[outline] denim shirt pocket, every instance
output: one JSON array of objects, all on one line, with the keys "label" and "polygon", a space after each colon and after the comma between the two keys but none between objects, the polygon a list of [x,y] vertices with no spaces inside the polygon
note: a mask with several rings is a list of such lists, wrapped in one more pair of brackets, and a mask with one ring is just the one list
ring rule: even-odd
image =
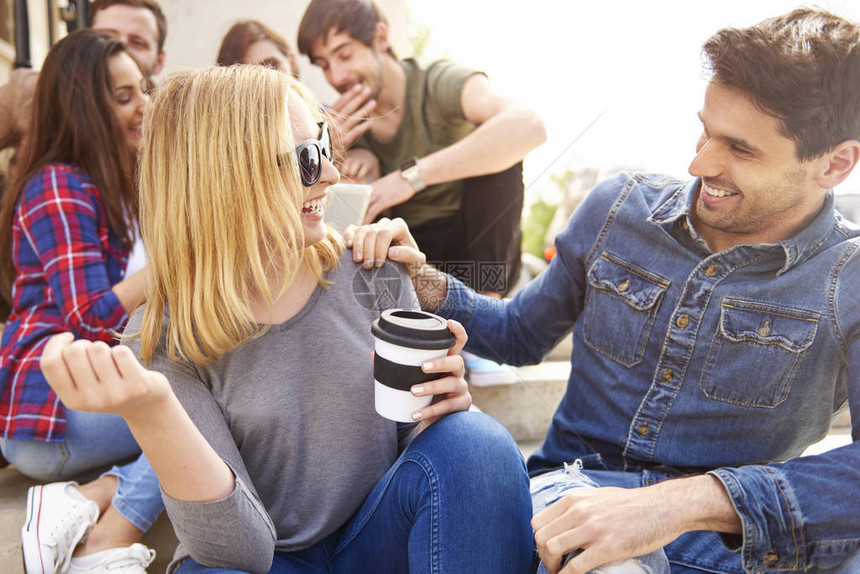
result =
[{"label": "denim shirt pocket", "polygon": [[662,296],[669,286],[669,281],[642,268],[605,252],[590,267],[587,277],[589,284],[583,315],[583,339],[588,346],[628,368],[641,362],[648,337]]},{"label": "denim shirt pocket", "polygon": [[816,336],[820,314],[808,311],[776,306],[767,303],[727,298],[722,301],[719,325],[713,337],[702,374],[700,385],[706,396],[712,399],[744,406],[771,408],[777,406],[786,399],[804,356]]}]

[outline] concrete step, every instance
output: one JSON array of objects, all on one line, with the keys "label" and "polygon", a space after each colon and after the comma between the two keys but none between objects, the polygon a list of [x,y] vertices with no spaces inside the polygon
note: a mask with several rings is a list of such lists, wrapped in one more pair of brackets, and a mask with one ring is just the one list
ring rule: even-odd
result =
[{"label": "concrete step", "polygon": [[509,367],[515,374],[516,382],[512,384],[481,387],[470,386],[474,404],[484,412],[497,419],[513,436],[518,442],[542,440],[558,404],[564,393],[570,371],[570,363],[566,361],[546,361],[538,365],[523,367]]},{"label": "concrete step", "polygon": [[842,428],[851,429],[851,419],[850,412],[846,409],[834,417],[832,424],[832,428]]},{"label": "concrete step", "polygon": [[513,371],[515,383],[511,384],[482,387],[471,385],[470,390],[475,405],[501,422],[519,443],[541,441],[545,435],[553,414],[565,390],[570,371],[570,357],[572,350],[572,337],[569,333],[549,352],[541,364],[524,367],[504,367]]}]

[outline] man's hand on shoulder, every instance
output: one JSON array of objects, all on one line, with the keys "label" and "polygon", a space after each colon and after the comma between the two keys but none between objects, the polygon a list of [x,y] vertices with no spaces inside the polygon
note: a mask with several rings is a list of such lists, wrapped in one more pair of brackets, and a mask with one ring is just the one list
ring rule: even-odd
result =
[{"label": "man's hand on shoulder", "polygon": [[353,260],[357,263],[362,263],[365,268],[381,267],[386,258],[404,265],[411,279],[422,310],[436,312],[447,296],[447,278],[443,273],[431,265],[426,264],[426,256],[421,252],[406,223],[400,217],[393,220],[383,218],[379,222],[359,227],[349,224],[343,234],[343,238],[347,247],[353,249]]},{"label": "man's hand on shoulder", "polygon": [[[694,530],[714,530],[724,532],[740,532],[741,525],[722,484],[713,476],[703,475],[666,481],[652,486],[629,489],[602,487],[566,496],[548,508],[534,516],[532,523],[541,560],[551,574],[583,574],[598,566],[650,553],[668,544],[686,532]],[[579,549],[583,550],[562,569],[561,563],[564,556]]]},{"label": "man's hand on shoulder", "polygon": [[12,71],[8,83],[0,87],[0,149],[13,145],[17,145],[29,128],[32,104],[38,73],[32,70],[20,68]]}]

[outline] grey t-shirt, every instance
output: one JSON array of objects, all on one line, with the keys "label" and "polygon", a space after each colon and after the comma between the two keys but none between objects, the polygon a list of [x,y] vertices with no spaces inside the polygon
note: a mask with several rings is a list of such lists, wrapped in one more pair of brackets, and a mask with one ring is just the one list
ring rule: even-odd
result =
[{"label": "grey t-shirt", "polygon": [[[273,537],[278,550],[292,551],[311,546],[342,526],[364,501],[370,490],[398,457],[398,426],[375,413],[371,354],[373,347],[370,325],[384,308],[418,306],[411,283],[401,266],[387,263],[380,269],[366,271],[351,261],[352,251],[346,249],[338,268],[329,273],[330,288],[318,287],[300,313],[256,339],[247,342],[210,365],[202,366],[170,361],[162,344],[148,367],[166,374],[177,397],[207,440],[236,474],[236,490],[227,499],[206,503],[188,503],[163,495],[168,514],[181,541],[175,559],[190,555],[207,565],[266,571],[271,560]],[[128,333],[140,329],[140,311],[129,320]],[[128,343],[138,353],[138,340]]]}]

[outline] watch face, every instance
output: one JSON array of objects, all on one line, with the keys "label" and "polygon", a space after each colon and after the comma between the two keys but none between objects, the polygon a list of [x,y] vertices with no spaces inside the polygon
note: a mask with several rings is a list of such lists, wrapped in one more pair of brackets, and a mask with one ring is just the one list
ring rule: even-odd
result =
[{"label": "watch face", "polygon": [[407,161],[400,166],[400,171],[405,171],[417,165],[417,158],[413,157],[413,158]]}]

